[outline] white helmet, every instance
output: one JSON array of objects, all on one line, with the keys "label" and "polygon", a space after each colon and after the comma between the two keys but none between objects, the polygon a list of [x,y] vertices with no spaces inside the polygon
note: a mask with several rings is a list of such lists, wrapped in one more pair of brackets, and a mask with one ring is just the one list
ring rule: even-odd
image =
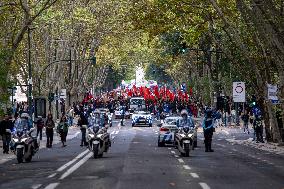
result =
[{"label": "white helmet", "polygon": [[185,115],[188,116],[188,114],[187,110],[183,109],[181,112],[181,116]]}]

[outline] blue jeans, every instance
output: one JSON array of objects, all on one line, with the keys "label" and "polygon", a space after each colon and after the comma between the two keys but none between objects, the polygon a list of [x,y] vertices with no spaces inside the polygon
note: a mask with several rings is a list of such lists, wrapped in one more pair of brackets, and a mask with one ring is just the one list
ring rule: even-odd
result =
[{"label": "blue jeans", "polygon": [[69,126],[73,126],[73,120],[74,118],[73,117],[69,117]]}]

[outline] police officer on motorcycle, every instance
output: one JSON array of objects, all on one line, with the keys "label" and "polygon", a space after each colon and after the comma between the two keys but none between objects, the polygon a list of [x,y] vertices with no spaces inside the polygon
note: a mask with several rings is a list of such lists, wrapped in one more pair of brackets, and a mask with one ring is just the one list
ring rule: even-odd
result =
[{"label": "police officer on motorcycle", "polygon": [[179,121],[178,126],[179,127],[183,127],[187,126],[190,127],[194,127],[194,122],[191,116],[189,116],[187,110],[183,109],[181,112],[181,114],[182,120]]},{"label": "police officer on motorcycle", "polygon": [[214,124],[214,120],[212,114],[212,110],[208,109],[206,112],[205,117],[203,121],[202,127],[203,125],[204,138],[205,148],[205,152],[214,152],[214,150],[212,148],[212,140],[214,129],[215,131]]}]

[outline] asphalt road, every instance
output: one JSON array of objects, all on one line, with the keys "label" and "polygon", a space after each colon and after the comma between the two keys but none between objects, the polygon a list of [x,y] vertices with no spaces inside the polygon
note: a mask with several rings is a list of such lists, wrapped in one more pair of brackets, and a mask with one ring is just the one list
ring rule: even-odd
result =
[{"label": "asphalt road", "polygon": [[209,189],[207,188],[218,189],[251,189],[255,188],[260,189],[284,189],[284,157],[280,155],[274,154],[245,146],[229,143],[226,139],[226,134],[219,133],[214,136],[213,145],[215,152],[211,153],[205,153],[201,133],[199,135],[199,147],[190,153],[190,157],[181,157],[177,150],[173,146],[161,147],[157,147],[157,127],[150,128],[146,127],[136,127],[132,128],[129,120],[125,126],[121,127],[117,126],[118,122],[108,131],[111,135],[112,139],[112,146],[109,152],[105,154],[103,158],[97,159],[93,159],[92,154],[84,147],[80,147],[80,135],[68,141],[68,147],[62,148],[59,143],[51,149],[41,149],[36,155],[31,163],[17,164],[15,158],[0,165],[0,188],[11,189],[81,189],[171,189],[175,188],[180,189]]}]

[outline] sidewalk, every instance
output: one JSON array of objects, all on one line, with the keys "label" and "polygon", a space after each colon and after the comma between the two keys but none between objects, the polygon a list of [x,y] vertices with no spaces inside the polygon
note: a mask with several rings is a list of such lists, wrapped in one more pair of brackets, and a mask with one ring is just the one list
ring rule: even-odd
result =
[{"label": "sidewalk", "polygon": [[266,143],[268,142],[262,143],[256,143],[254,140],[253,142],[253,138],[250,138],[246,140],[227,139],[226,139],[229,143],[243,145],[251,147],[265,151],[276,154],[280,155],[284,155],[284,146],[278,146],[278,144],[276,143]]},{"label": "sidewalk", "polygon": [[[8,161],[16,158],[16,157],[10,150],[9,154],[3,154],[2,149],[2,138],[0,141],[1,152],[0,150],[0,164],[2,164]],[[67,136],[67,140],[71,140],[71,139],[75,138],[81,133],[79,128],[74,126],[70,127],[69,128],[68,134]],[[47,139],[45,135],[45,131],[43,131],[43,137],[41,141],[40,142],[40,149],[42,149],[46,148],[46,141]],[[60,137],[58,133],[57,134],[55,128],[54,131],[53,145],[60,143]],[[1,139],[1,135],[0,137]]]},{"label": "sidewalk", "polygon": [[[249,126],[249,128],[250,134],[245,133],[244,134],[242,124],[241,126],[223,127],[224,126],[216,128],[216,133],[225,134],[225,140],[231,143],[232,144],[236,144],[248,146],[253,148],[258,149],[276,154],[283,155],[284,155],[284,146],[280,146],[276,143],[266,143],[268,142],[262,143],[256,143],[253,139],[252,137],[254,132],[251,126]],[[265,137],[265,131],[264,133],[264,139]]]}]

